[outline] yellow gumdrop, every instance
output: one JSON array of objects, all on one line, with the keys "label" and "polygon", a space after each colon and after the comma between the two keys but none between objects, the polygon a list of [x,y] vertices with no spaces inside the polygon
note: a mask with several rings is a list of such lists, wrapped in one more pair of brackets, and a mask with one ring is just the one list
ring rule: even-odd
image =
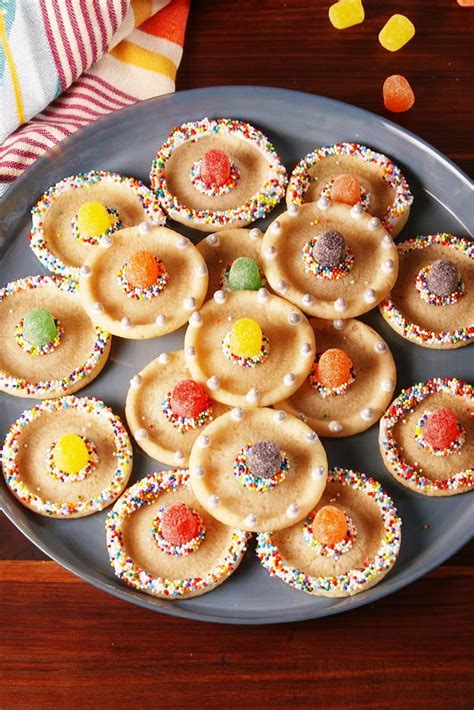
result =
[{"label": "yellow gumdrop", "polygon": [[249,358],[254,357],[260,354],[262,345],[262,331],[258,323],[253,319],[247,318],[243,318],[236,321],[231,331],[230,344],[230,349],[232,353],[238,357]]},{"label": "yellow gumdrop", "polygon": [[86,445],[81,437],[75,434],[67,434],[60,437],[54,446],[53,455],[53,461],[55,466],[61,471],[68,474],[76,474],[89,463],[89,454]]},{"label": "yellow gumdrop", "polygon": [[361,0],[340,0],[329,8],[329,20],[334,27],[339,30],[344,29],[363,22],[365,15],[363,6]]},{"label": "yellow gumdrop", "polygon": [[78,212],[77,221],[78,230],[81,235],[95,238],[99,237],[111,227],[111,218],[106,208],[102,203],[95,201],[90,201],[81,205]]},{"label": "yellow gumdrop", "polygon": [[394,52],[399,50],[408,42],[412,39],[415,34],[415,27],[411,21],[406,16],[399,14],[393,14],[379,33],[379,41],[382,46],[389,51]]}]

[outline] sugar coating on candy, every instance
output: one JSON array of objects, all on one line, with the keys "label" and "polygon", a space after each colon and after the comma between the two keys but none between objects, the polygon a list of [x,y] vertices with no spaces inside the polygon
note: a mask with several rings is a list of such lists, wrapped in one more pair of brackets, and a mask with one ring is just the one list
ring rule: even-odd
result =
[{"label": "sugar coating on candy", "polygon": [[460,6],[465,7],[474,7],[474,0],[457,0],[457,2]]},{"label": "sugar coating on candy", "polygon": [[230,338],[230,349],[233,354],[239,357],[246,358],[252,358],[256,356],[261,352],[263,337],[262,331],[258,323],[254,319],[248,318],[241,318],[235,322],[232,328]]},{"label": "sugar coating on candy", "polygon": [[434,449],[444,450],[449,448],[450,446],[457,437],[459,433],[459,422],[456,414],[450,408],[440,408],[432,413],[424,424],[422,438],[428,444]]},{"label": "sugar coating on candy", "polygon": [[353,205],[361,201],[361,186],[359,181],[355,176],[348,174],[341,174],[334,179],[331,187],[329,196],[332,201]]},{"label": "sugar coating on candy", "polygon": [[337,29],[344,29],[363,22],[365,15],[363,6],[361,0],[340,0],[329,7],[329,19],[332,25]]},{"label": "sugar coating on candy", "polygon": [[347,248],[345,240],[342,234],[334,230],[330,230],[322,233],[318,235],[316,243],[313,249],[313,255],[318,264],[324,266],[337,267],[344,259],[347,252]]},{"label": "sugar coating on candy", "polygon": [[415,96],[412,87],[406,78],[402,75],[391,75],[384,80],[383,89],[383,99],[385,108],[390,111],[397,113],[409,110],[415,104]]},{"label": "sugar coating on candy", "polygon": [[102,203],[95,201],[90,201],[82,204],[78,210],[77,219],[77,227],[80,234],[96,238],[100,236],[110,228],[111,224],[111,218],[106,208]]},{"label": "sugar coating on candy", "polygon": [[166,507],[161,514],[161,533],[164,539],[172,545],[179,546],[187,543],[191,540],[196,537],[199,531],[199,520],[196,514],[184,502]]},{"label": "sugar coating on candy", "polygon": [[336,348],[332,348],[323,352],[317,364],[317,378],[320,383],[326,387],[331,388],[339,387],[350,381],[351,377],[351,370],[353,366],[352,362],[348,355],[342,350]]},{"label": "sugar coating on candy", "polygon": [[257,290],[262,287],[262,283],[259,268],[255,260],[249,257],[239,257],[233,261],[228,274],[228,288],[233,291],[246,290]]},{"label": "sugar coating on candy", "polygon": [[426,277],[426,283],[430,292],[440,296],[448,296],[452,294],[457,290],[460,280],[460,275],[458,270],[454,263],[448,260],[440,259],[432,263]]},{"label": "sugar coating on candy", "polygon": [[211,400],[203,384],[190,380],[182,380],[175,385],[170,395],[170,404],[172,413],[187,419],[193,419],[199,416],[205,410],[209,409],[212,404]]},{"label": "sugar coating on candy", "polygon": [[89,453],[86,445],[82,438],[76,434],[65,434],[59,438],[54,447],[53,452],[53,461],[55,466],[61,471],[67,474],[76,474],[88,464],[89,460]]},{"label": "sugar coating on candy", "polygon": [[231,170],[231,163],[228,157],[224,151],[217,149],[211,149],[205,153],[202,159],[200,171],[201,178],[206,185],[214,185],[218,187],[225,185],[230,178]]},{"label": "sugar coating on candy", "polygon": [[281,450],[275,442],[270,440],[263,440],[253,444],[248,451],[247,456],[247,465],[251,474],[257,478],[272,478],[281,468],[282,457]]},{"label": "sugar coating on candy", "polygon": [[56,323],[52,315],[48,309],[44,308],[34,308],[25,316],[23,327],[23,337],[29,344],[34,345],[40,348],[44,347],[53,341],[58,336],[58,331]]},{"label": "sugar coating on candy", "polygon": [[138,288],[147,289],[156,283],[157,279],[163,272],[161,265],[152,253],[145,251],[138,251],[129,258],[126,268],[126,279],[129,285],[133,288]]},{"label": "sugar coating on candy", "polygon": [[318,541],[331,546],[335,545],[346,537],[348,530],[347,518],[344,511],[334,506],[326,505],[319,510],[316,514],[313,521],[313,534]]},{"label": "sugar coating on candy", "polygon": [[415,27],[411,21],[406,16],[399,14],[393,14],[386,23],[379,34],[379,41],[382,46],[389,51],[394,52],[399,50],[413,38],[415,34]]}]

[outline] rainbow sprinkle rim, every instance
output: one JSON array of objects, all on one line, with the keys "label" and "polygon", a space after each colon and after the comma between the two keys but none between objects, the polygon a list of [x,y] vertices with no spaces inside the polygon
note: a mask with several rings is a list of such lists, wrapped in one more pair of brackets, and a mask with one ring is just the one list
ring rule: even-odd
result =
[{"label": "rainbow sprinkle rim", "polygon": [[246,488],[255,491],[262,492],[266,492],[274,488],[280,483],[285,480],[286,474],[290,469],[290,465],[288,457],[285,452],[281,452],[281,463],[279,471],[271,477],[267,478],[258,477],[253,475],[250,470],[247,463],[247,457],[253,442],[248,442],[246,446],[238,453],[234,460],[233,471],[235,478]]},{"label": "rainbow sprinkle rim", "polygon": [[132,190],[142,205],[147,220],[157,225],[164,225],[166,218],[153,192],[138,180],[115,173],[104,171],[91,171],[66,178],[52,186],[46,191],[32,209],[32,227],[29,238],[31,248],[41,263],[50,271],[64,275],[78,277],[80,269],[65,263],[50,250],[45,234],[45,215],[53,203],[61,196],[71,190],[84,188],[102,181],[121,185]]},{"label": "rainbow sprinkle rim", "polygon": [[312,366],[309,376],[308,376],[310,385],[324,398],[332,397],[342,395],[346,393],[354,382],[355,381],[356,373],[353,365],[350,369],[350,379],[341,385],[333,388],[327,387],[320,383],[317,376],[317,365],[323,353],[318,353]]},{"label": "rainbow sprinkle rim", "polygon": [[[26,397],[42,398],[54,395],[58,396],[66,394],[69,390],[83,380],[91,377],[103,358],[105,353],[110,346],[111,336],[108,332],[99,327],[95,327],[96,338],[90,355],[84,363],[62,379],[31,382],[23,378],[18,378],[0,370],[0,389],[8,392],[14,390]],[[9,296],[16,293],[43,287],[54,287],[65,292],[79,297],[79,286],[77,281],[71,278],[53,274],[26,277],[10,283],[0,290],[0,302]]]},{"label": "rainbow sprinkle rim", "polygon": [[[258,130],[245,122],[226,118],[216,119],[205,118],[199,121],[185,123],[178,127],[174,128],[152,162],[150,177],[151,185],[157,196],[163,209],[174,219],[217,227],[233,224],[247,224],[267,215],[284,196],[287,182],[286,170],[268,139]],[[211,209],[197,210],[184,206],[169,190],[166,179],[166,163],[175,149],[188,141],[196,141],[208,135],[220,134],[237,136],[242,140],[252,144],[269,164],[269,175],[259,191],[254,194],[243,204],[237,207],[224,210],[215,210]]]},{"label": "rainbow sprinkle rim", "polygon": [[325,158],[336,155],[346,155],[359,158],[366,162],[378,165],[381,171],[381,177],[395,190],[395,199],[381,220],[382,224],[388,231],[392,230],[410,207],[413,202],[413,198],[406,180],[398,167],[386,156],[360,144],[350,143],[340,143],[321,147],[309,153],[296,165],[289,179],[287,194],[287,203],[299,205],[303,204],[305,194],[312,180],[309,171],[312,167]]},{"label": "rainbow sprinkle rim", "polygon": [[182,545],[173,545],[164,538],[162,532],[162,522],[161,517],[164,511],[169,506],[165,506],[159,510],[158,514],[153,520],[151,525],[153,538],[161,551],[170,556],[186,556],[197,550],[204,540],[206,533],[205,527],[202,518],[197,511],[192,510],[193,515],[198,519],[198,534],[186,543]]},{"label": "rainbow sprinkle rim", "polygon": [[349,515],[345,513],[348,529],[344,538],[334,545],[328,545],[318,540],[315,536],[312,528],[314,519],[316,515],[316,511],[314,509],[304,521],[303,525],[302,534],[305,544],[309,546],[311,550],[320,556],[332,558],[337,560],[342,555],[350,551],[357,538],[357,530],[352,520]]},{"label": "rainbow sprinkle rim", "polygon": [[99,462],[97,450],[92,441],[81,436],[80,438],[84,441],[88,452],[89,459],[87,464],[75,474],[71,474],[63,471],[56,466],[54,462],[54,450],[56,443],[55,441],[49,448],[46,455],[46,464],[48,472],[54,478],[59,481],[68,483],[81,481],[87,478],[96,468]]},{"label": "rainbow sprinkle rim", "polygon": [[398,555],[401,541],[401,520],[392,500],[383,490],[381,484],[367,475],[347,469],[336,467],[329,471],[328,481],[349,486],[366,495],[377,505],[381,516],[384,530],[383,538],[375,556],[360,568],[353,568],[342,574],[314,577],[288,564],[282,557],[273,540],[272,533],[258,533],[256,550],[258,559],[271,576],[276,576],[295,589],[317,595],[348,596],[361,592],[377,583],[394,565]]},{"label": "rainbow sprinkle rim", "polygon": [[427,278],[430,268],[431,267],[424,267],[419,272],[416,278],[415,286],[420,296],[426,303],[437,306],[443,306],[457,303],[464,294],[465,287],[463,281],[460,280],[456,289],[454,292],[448,295],[439,296],[429,290],[427,283]]},{"label": "rainbow sprinkle rim", "polygon": [[117,210],[113,208],[106,208],[108,213],[111,218],[111,222],[110,227],[97,237],[85,236],[80,233],[77,223],[77,214],[71,221],[72,236],[79,241],[93,246],[98,246],[102,238],[112,235],[122,227],[122,223]]},{"label": "rainbow sprinkle rim", "polygon": [[61,323],[57,319],[55,322],[57,330],[57,334],[53,340],[41,347],[35,345],[28,342],[23,335],[24,319],[21,319],[15,329],[15,335],[14,333],[15,340],[21,349],[25,352],[31,355],[36,356],[46,355],[56,350],[59,345],[64,334],[64,329]]},{"label": "rainbow sprinkle rim", "polygon": [[[360,189],[360,199],[359,203],[364,211],[368,211],[370,206],[371,198],[371,194],[367,191],[361,186]],[[334,179],[332,179],[321,189],[320,196],[330,199],[330,195]],[[311,175],[310,178],[311,181]]]},{"label": "rainbow sprinkle rim", "polygon": [[474,404],[474,386],[454,378],[434,378],[423,383],[419,383],[401,392],[387,410],[380,422],[380,435],[379,442],[383,458],[389,471],[402,483],[422,494],[438,496],[458,494],[469,490],[474,487],[474,469],[470,468],[456,473],[444,480],[433,480],[424,475],[422,468],[416,465],[412,466],[404,459],[393,434],[393,428],[399,422],[420,403],[424,401],[430,394],[439,392],[457,396],[466,399],[466,406]]},{"label": "rainbow sprinkle rim", "polygon": [[166,269],[162,260],[155,256],[155,260],[161,272],[155,283],[148,288],[133,287],[127,282],[126,273],[127,261],[117,273],[117,280],[123,291],[128,297],[137,300],[151,300],[159,295],[166,288],[169,278],[169,274]]},{"label": "rainbow sprinkle rim", "polygon": [[436,456],[444,456],[453,454],[460,450],[465,442],[465,431],[458,421],[458,433],[454,440],[451,442],[450,446],[445,449],[436,448],[424,440],[423,435],[423,429],[428,419],[433,412],[429,410],[426,410],[418,421],[415,430],[415,438],[420,446],[426,449]]},{"label": "rainbow sprinkle rim", "polygon": [[[379,305],[380,312],[390,325],[408,340],[423,346],[440,346],[457,347],[467,344],[474,338],[474,324],[451,331],[432,331],[409,321],[389,296]],[[474,242],[446,233],[437,233],[433,235],[421,236],[408,240],[397,246],[400,255],[416,250],[425,248],[434,245],[440,245],[455,249],[474,261]]]},{"label": "rainbow sprinkle rim", "polygon": [[210,197],[218,196],[229,193],[236,187],[240,180],[240,174],[236,165],[232,161],[229,179],[226,183],[220,186],[210,185],[207,184],[202,180],[200,175],[202,160],[194,162],[190,172],[190,179],[193,186],[197,191]]},{"label": "rainbow sprinkle rim", "polygon": [[183,433],[192,429],[196,429],[201,428],[213,420],[213,411],[212,406],[201,411],[197,417],[184,417],[174,413],[171,406],[171,391],[162,399],[161,407],[164,414],[170,423],[179,431]]},{"label": "rainbow sprinkle rim", "polygon": [[250,534],[241,530],[233,529],[231,541],[224,554],[222,560],[202,576],[177,579],[171,579],[155,576],[138,566],[126,552],[122,529],[124,521],[143,506],[153,504],[163,491],[175,490],[182,486],[190,487],[190,476],[188,471],[175,469],[151,474],[129,488],[116,503],[106,519],[106,535],[108,552],[112,566],[117,577],[126,584],[136,589],[156,596],[168,598],[178,598],[190,594],[203,593],[215,587],[236,570],[245,552]]},{"label": "rainbow sprinkle rim", "polygon": [[313,238],[304,245],[302,252],[302,256],[304,263],[304,268],[306,272],[311,274],[317,278],[325,280],[337,280],[347,275],[353,267],[354,259],[354,255],[351,247],[347,245],[346,255],[343,261],[335,267],[319,264],[312,253],[317,242],[317,238]]},{"label": "rainbow sprinkle rim", "polygon": [[222,349],[225,356],[228,360],[234,364],[244,368],[253,368],[262,363],[267,359],[270,351],[270,346],[268,338],[262,333],[262,343],[260,353],[253,357],[243,357],[235,355],[230,349],[231,332],[228,332],[224,337],[222,344]]},{"label": "rainbow sprinkle rim", "polygon": [[[129,437],[121,420],[105,403],[95,398],[79,398],[71,395],[59,399],[43,401],[29,410],[25,410],[21,415],[10,427],[6,436],[2,452],[2,468],[7,485],[15,496],[26,506],[38,513],[48,517],[65,518],[89,515],[102,510],[111,504],[121,493],[128,481],[132,466],[132,449]],[[20,436],[28,425],[43,415],[56,412],[63,412],[64,417],[70,409],[95,418],[109,429],[109,435],[113,440],[115,448],[116,467],[109,484],[95,497],[88,499],[78,496],[76,500],[59,503],[45,500],[35,493],[22,481],[18,463],[18,455],[20,448]]]}]

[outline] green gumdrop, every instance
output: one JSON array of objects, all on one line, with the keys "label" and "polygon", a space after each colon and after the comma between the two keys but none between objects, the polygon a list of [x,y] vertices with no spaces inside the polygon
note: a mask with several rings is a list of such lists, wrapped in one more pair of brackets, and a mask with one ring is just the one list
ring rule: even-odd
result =
[{"label": "green gumdrop", "polygon": [[49,344],[56,338],[58,331],[55,321],[51,313],[45,308],[35,308],[28,313],[24,319],[23,332],[23,336],[28,343],[41,348]]},{"label": "green gumdrop", "polygon": [[262,284],[259,267],[253,259],[248,257],[238,257],[232,264],[228,276],[228,287],[231,291],[248,290],[257,290],[261,288]]}]

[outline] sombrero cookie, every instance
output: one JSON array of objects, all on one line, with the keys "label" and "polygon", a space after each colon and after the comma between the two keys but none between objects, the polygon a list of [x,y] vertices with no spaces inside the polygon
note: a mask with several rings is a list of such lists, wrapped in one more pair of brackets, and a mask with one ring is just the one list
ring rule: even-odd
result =
[{"label": "sombrero cookie", "polygon": [[129,488],[113,507],[106,520],[106,533],[108,553],[116,575],[124,583],[138,590],[157,597],[175,599],[197,596],[210,591],[225,581],[238,567],[245,552],[249,536],[245,531],[227,527],[208,514],[195,497],[189,484],[189,472],[180,470],[153,473]]},{"label": "sombrero cookie", "polygon": [[390,294],[380,305],[380,312],[391,327],[404,338],[421,346],[436,349],[447,349],[458,348],[468,344],[474,340],[474,242],[448,234],[437,234],[408,240],[398,246],[400,265],[398,279]]},{"label": "sombrero cookie", "polygon": [[216,119],[205,118],[199,121],[186,123],[174,129],[157,154],[152,164],[150,180],[163,209],[172,219],[200,230],[211,232],[231,227],[241,227],[265,216],[284,197],[287,180],[286,170],[267,137],[246,122],[226,118]]},{"label": "sombrero cookie", "polygon": [[81,304],[78,283],[73,279],[57,275],[45,276],[29,276],[12,282],[0,290],[0,321],[2,325],[2,347],[0,351],[0,389],[12,395],[40,399],[56,397],[75,392],[84,387],[96,377],[105,365],[110,351],[111,338],[108,332],[92,324]]},{"label": "sombrero cookie", "polygon": [[183,351],[168,353],[164,352],[131,379],[126,402],[126,417],[131,432],[138,444],[148,455],[157,460],[170,465],[187,465],[192,446],[204,427],[216,417],[228,411],[228,407],[213,400],[204,384],[192,380],[186,367]]},{"label": "sombrero cookie", "polygon": [[361,145],[352,143],[341,143],[317,148],[303,158],[296,166],[290,177],[287,193],[287,201],[288,207],[318,200],[321,197],[337,202],[360,206],[363,210],[380,219],[384,227],[394,236],[399,233],[407,221],[413,198],[406,180],[397,166],[386,156]]},{"label": "sombrero cookie", "polygon": [[117,230],[137,225],[145,220],[164,225],[165,217],[153,192],[139,181],[119,174],[102,171],[92,171],[66,178],[47,190],[32,209],[31,247],[39,260],[49,270],[61,274],[78,276],[81,265],[97,248],[100,243],[109,243]]},{"label": "sombrero cookie", "polygon": [[235,409],[208,424],[193,446],[190,458],[191,485],[198,500],[211,514],[223,523],[250,531],[273,530],[284,528],[305,517],[320,499],[326,482],[327,470],[326,454],[315,432],[300,420],[281,411],[268,408]]},{"label": "sombrero cookie", "polygon": [[96,324],[123,338],[136,339],[154,338],[174,331],[186,323],[191,313],[200,307],[207,291],[208,275],[206,264],[195,246],[186,238],[167,228],[143,223],[138,226],[122,230],[114,237],[112,249],[109,245],[102,246],[81,266],[80,291],[82,303],[92,321]]},{"label": "sombrero cookie", "polygon": [[379,335],[367,325],[356,319],[328,321],[311,319],[310,323],[315,333],[317,350],[311,372],[303,384],[291,397],[275,405],[307,422],[320,436],[337,437],[351,436],[367,429],[381,418],[392,398],[396,382],[396,369],[394,360],[387,345]]},{"label": "sombrero cookie", "polygon": [[261,230],[255,228],[250,230],[246,229],[229,229],[211,234],[200,241],[197,247],[205,260],[209,271],[209,284],[206,300],[212,297],[217,290],[229,290],[233,291],[246,290],[257,291],[265,285],[266,281],[262,268],[261,248],[263,237]]},{"label": "sombrero cookie", "polygon": [[474,389],[471,385],[456,379],[435,378],[402,391],[390,406],[381,420],[379,442],[383,460],[390,473],[403,485],[427,496],[450,496],[471,490],[474,486]]},{"label": "sombrero cookie", "polygon": [[276,292],[297,305],[308,314],[325,319],[350,318],[371,310],[386,297],[395,283],[398,271],[398,252],[392,239],[379,220],[360,210],[358,205],[351,207],[346,204],[330,203],[325,197],[316,202],[292,207],[271,224],[265,233],[262,247],[264,271],[270,285]]},{"label": "sombrero cookie", "polygon": [[261,563],[270,573],[295,589],[314,595],[333,597],[346,597],[365,591],[379,582],[394,566],[399,552],[401,539],[401,520],[391,499],[383,490],[380,483],[364,474],[341,468],[334,468],[329,471],[327,486],[320,501],[304,520],[287,529],[273,532],[261,532],[257,537],[257,555]]},{"label": "sombrero cookie", "polygon": [[216,400],[232,406],[268,406],[291,395],[304,381],[310,370],[315,351],[314,334],[307,320],[299,310],[286,301],[270,294],[263,288],[256,293],[251,291],[232,292],[220,290],[198,311],[191,316],[185,336],[185,355],[187,367],[195,380],[205,383]]},{"label": "sombrero cookie", "polygon": [[24,505],[39,514],[54,518],[73,518],[86,516],[102,510],[116,500],[127,484],[132,468],[132,450],[128,435],[120,419],[101,401],[94,398],[79,398],[69,396],[59,399],[45,401],[26,411],[11,425],[4,442],[2,457],[3,472],[7,485],[15,497]]}]

